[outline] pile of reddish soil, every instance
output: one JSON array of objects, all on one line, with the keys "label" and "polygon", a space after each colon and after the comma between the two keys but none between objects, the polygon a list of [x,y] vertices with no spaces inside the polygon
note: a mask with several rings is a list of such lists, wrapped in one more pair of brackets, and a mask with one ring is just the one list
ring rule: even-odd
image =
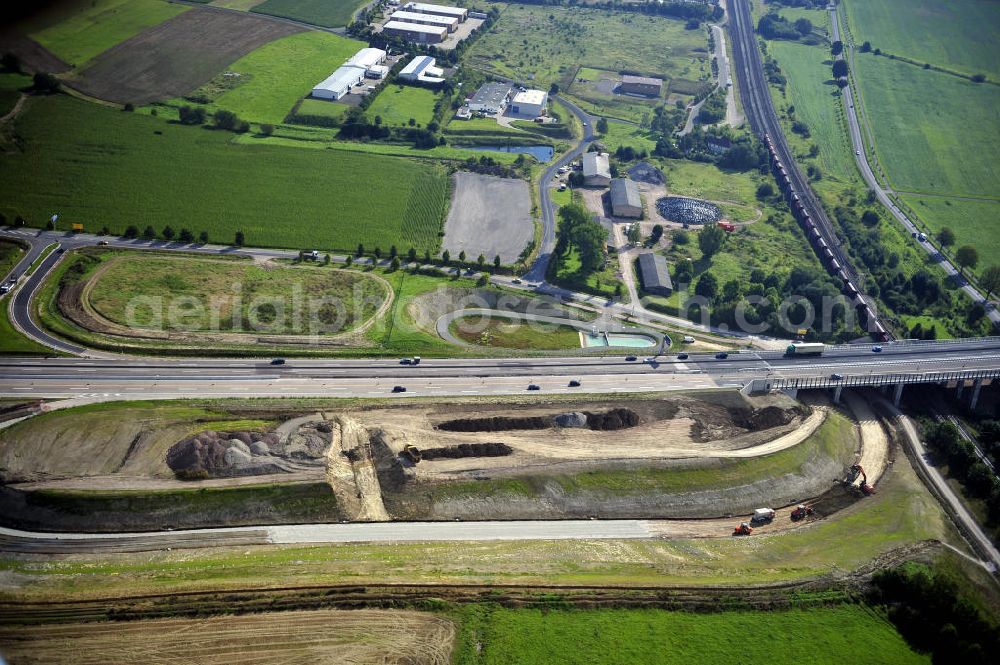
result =
[{"label": "pile of reddish soil", "polygon": [[467,443],[454,446],[425,449],[421,451],[422,460],[445,459],[452,459],[472,457],[498,457],[511,455],[513,451],[511,447],[503,443]]}]

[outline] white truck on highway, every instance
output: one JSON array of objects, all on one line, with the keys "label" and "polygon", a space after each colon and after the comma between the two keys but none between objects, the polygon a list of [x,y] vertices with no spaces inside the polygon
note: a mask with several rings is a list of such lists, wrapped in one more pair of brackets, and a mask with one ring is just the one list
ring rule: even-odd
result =
[{"label": "white truck on highway", "polygon": [[786,356],[800,356],[821,355],[825,350],[825,345],[821,343],[814,343],[796,342],[789,345],[786,349]]}]

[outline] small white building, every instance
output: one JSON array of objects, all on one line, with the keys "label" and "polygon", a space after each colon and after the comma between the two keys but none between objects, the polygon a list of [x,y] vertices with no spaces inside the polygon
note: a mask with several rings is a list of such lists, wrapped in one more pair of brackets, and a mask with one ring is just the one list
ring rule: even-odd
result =
[{"label": "small white building", "polygon": [[399,10],[391,13],[391,20],[394,21],[447,28],[448,32],[451,33],[456,31],[459,23],[458,19],[454,17],[443,16]]},{"label": "small white building", "polygon": [[515,95],[510,103],[509,107],[511,115],[528,118],[536,118],[545,114],[548,94],[545,91],[533,89],[519,92]]},{"label": "small white building", "polygon": [[398,75],[400,79],[413,82],[420,82],[430,84],[438,84],[444,81],[442,69],[436,67],[436,59],[429,56],[416,56],[402,69]]},{"label": "small white building", "polygon": [[381,49],[367,47],[360,50],[344,64],[359,66],[367,69],[374,66],[383,64],[386,60],[387,56],[387,52]]},{"label": "small white building", "polygon": [[385,65],[372,65],[366,69],[366,77],[378,80],[384,79],[389,74],[390,68]]},{"label": "small white building", "polygon": [[365,77],[365,68],[352,65],[343,65],[312,89],[312,96],[319,99],[338,100],[348,93],[352,87],[361,84]]},{"label": "small white building", "polygon": [[609,154],[605,153],[589,152],[583,155],[582,160],[582,169],[584,180],[584,184],[588,186],[601,187],[609,186],[611,181]]}]

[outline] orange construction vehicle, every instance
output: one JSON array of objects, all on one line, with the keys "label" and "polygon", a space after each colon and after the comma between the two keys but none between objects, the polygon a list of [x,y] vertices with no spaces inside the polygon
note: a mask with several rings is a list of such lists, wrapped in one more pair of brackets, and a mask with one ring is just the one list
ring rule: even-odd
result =
[{"label": "orange construction vehicle", "polygon": [[848,484],[853,484],[858,478],[860,475],[861,481],[859,487],[865,495],[871,495],[876,492],[875,487],[867,483],[867,477],[863,468],[860,464],[856,464],[851,467],[851,476],[848,481]]},{"label": "orange construction vehicle", "polygon": [[753,529],[748,522],[741,522],[734,530],[732,535],[735,536],[748,535],[752,535]]},{"label": "orange construction vehicle", "polygon": [[799,521],[805,518],[805,517],[813,515],[814,511],[812,507],[805,504],[799,504],[790,514],[792,521]]}]

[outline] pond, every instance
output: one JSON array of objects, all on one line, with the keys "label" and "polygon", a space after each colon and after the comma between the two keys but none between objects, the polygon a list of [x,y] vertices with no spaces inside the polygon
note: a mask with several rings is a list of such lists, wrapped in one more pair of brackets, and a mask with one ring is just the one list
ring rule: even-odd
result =
[{"label": "pond", "polygon": [[514,145],[503,146],[481,145],[475,146],[461,146],[466,149],[481,151],[494,151],[501,152],[530,154],[542,163],[550,161],[554,154],[554,150],[553,146],[541,145],[520,146]]},{"label": "pond", "polygon": [[687,224],[710,224],[718,221],[722,218],[722,213],[719,207],[707,201],[682,197],[665,197],[657,200],[656,206],[660,214],[667,220]]},{"label": "pond", "polygon": [[597,347],[610,347],[645,348],[653,347],[657,341],[650,336],[642,334],[614,333],[581,333],[584,348]]}]

